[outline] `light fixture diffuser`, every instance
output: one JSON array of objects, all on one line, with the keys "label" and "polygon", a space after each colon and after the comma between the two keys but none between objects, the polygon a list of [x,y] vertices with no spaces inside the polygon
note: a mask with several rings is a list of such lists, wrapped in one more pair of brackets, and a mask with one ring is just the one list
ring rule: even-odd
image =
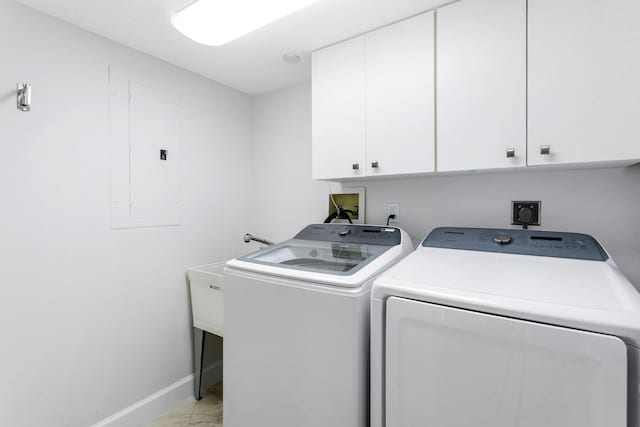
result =
[{"label": "light fixture diffuser", "polygon": [[172,19],[172,23],[175,28],[187,37],[201,44],[212,46],[220,46],[247,34],[290,14],[315,3],[320,0],[198,0],[180,11]]}]

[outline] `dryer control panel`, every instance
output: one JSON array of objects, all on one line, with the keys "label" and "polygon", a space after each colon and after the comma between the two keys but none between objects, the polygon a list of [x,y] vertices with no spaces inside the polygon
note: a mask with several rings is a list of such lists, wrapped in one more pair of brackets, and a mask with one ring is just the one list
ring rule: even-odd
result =
[{"label": "dryer control panel", "polygon": [[586,234],[509,229],[462,228],[442,227],[433,230],[421,244],[425,247],[430,247],[527,255],[599,261],[605,261],[609,258],[601,245],[592,237]]}]

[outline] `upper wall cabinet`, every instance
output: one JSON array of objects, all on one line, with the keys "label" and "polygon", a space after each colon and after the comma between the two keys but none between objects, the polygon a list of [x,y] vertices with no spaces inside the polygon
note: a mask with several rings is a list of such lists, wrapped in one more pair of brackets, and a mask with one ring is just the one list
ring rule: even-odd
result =
[{"label": "upper wall cabinet", "polygon": [[312,179],[343,179],[364,175],[366,158],[366,140],[365,105],[366,91],[365,80],[366,74],[365,35],[343,43],[314,52],[312,71]]},{"label": "upper wall cabinet", "polygon": [[429,12],[367,34],[366,39],[366,81],[367,175],[393,175],[409,173],[433,172],[435,167],[435,154],[434,57],[434,12]]},{"label": "upper wall cabinet", "polygon": [[439,171],[506,168],[526,165],[526,12],[526,0],[463,0],[441,8],[437,12],[437,166]]},{"label": "upper wall cabinet", "polygon": [[640,0],[529,0],[529,97],[529,164],[536,165],[587,162],[620,161],[631,163],[640,159],[640,133],[638,126],[640,115]]},{"label": "upper wall cabinet", "polygon": [[434,12],[429,12],[386,27],[363,36],[314,52],[312,70],[313,114],[313,179],[341,179],[367,176],[430,172],[434,171],[435,132],[434,95]]},{"label": "upper wall cabinet", "polygon": [[631,164],[640,161],[640,54],[640,0],[460,0],[445,6],[313,53],[313,178],[327,180],[377,176],[522,167],[526,166],[576,164]]}]

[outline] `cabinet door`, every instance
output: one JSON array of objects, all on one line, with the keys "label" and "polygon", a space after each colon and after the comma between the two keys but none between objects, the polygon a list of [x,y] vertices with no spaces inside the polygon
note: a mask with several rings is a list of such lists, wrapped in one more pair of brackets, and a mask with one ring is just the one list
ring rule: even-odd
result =
[{"label": "cabinet door", "polygon": [[[533,165],[640,159],[640,132],[638,126],[640,114],[640,2],[636,0],[529,0],[529,21],[528,38],[529,60],[529,164]],[[541,146],[548,146],[550,154],[541,154]]]},{"label": "cabinet door", "polygon": [[442,171],[506,168],[526,166],[526,0],[463,0],[437,10],[437,170]]},{"label": "cabinet door", "polygon": [[435,131],[434,78],[435,68],[434,11],[399,22],[366,35],[367,115],[367,175],[383,175],[407,173],[434,172],[435,166]]},{"label": "cabinet door", "polygon": [[365,35],[315,52],[312,59],[312,179],[331,179],[350,178],[365,174],[365,135],[366,129],[365,116]]}]

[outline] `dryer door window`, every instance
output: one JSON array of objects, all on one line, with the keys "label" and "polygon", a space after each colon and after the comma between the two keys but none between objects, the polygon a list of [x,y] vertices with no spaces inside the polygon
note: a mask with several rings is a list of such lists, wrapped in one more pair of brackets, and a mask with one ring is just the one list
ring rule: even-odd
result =
[{"label": "dryer door window", "polygon": [[385,376],[386,427],[446,426],[451,427],[627,427],[627,349],[625,344],[617,337],[552,326],[393,297],[388,299],[386,313]]}]

